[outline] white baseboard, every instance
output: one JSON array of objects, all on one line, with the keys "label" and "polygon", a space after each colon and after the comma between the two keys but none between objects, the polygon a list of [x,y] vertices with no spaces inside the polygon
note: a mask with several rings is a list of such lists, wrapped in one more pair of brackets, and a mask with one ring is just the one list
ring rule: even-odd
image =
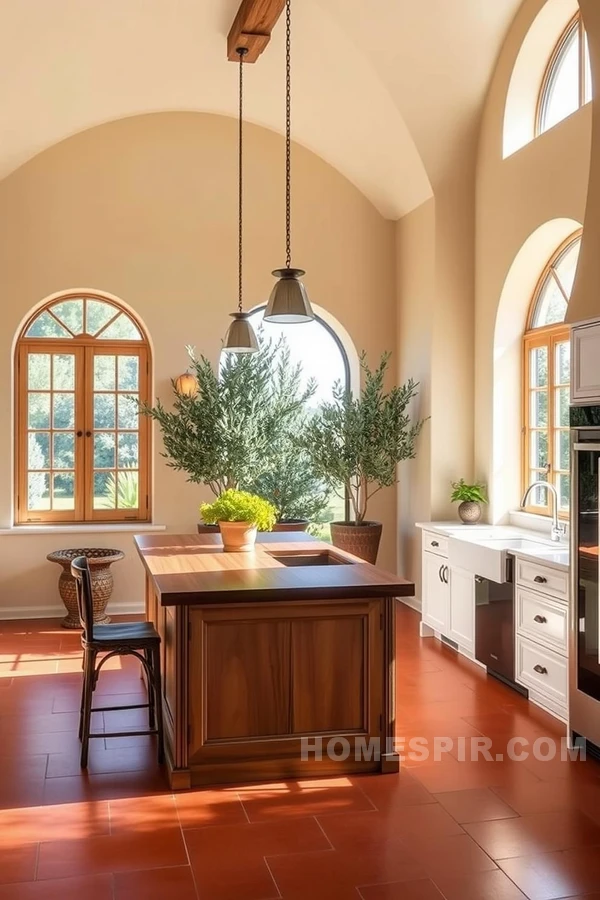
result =
[{"label": "white baseboard", "polygon": [[422,612],[422,606],[420,598],[412,596],[414,597],[397,597],[398,600],[412,609],[420,613]]},{"label": "white baseboard", "polygon": [[[0,607],[0,620],[38,619],[53,618],[62,618],[66,615],[66,611],[63,605],[43,606],[34,606]],[[109,615],[138,615],[144,613],[144,605],[143,601],[136,602],[114,604],[109,603],[107,610]]]}]

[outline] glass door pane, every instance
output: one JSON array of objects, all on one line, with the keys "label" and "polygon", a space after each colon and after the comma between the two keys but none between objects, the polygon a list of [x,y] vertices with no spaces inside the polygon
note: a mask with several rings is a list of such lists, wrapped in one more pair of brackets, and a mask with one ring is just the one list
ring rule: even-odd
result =
[{"label": "glass door pane", "polygon": [[136,402],[140,387],[140,369],[138,354],[93,354],[93,510],[137,511],[139,507],[139,478],[140,452],[139,417]]},{"label": "glass door pane", "polygon": [[75,411],[76,353],[51,352],[28,352],[27,357],[26,423],[27,433],[27,512],[33,514],[30,518],[35,519],[35,512],[75,512],[75,452],[76,434]]}]

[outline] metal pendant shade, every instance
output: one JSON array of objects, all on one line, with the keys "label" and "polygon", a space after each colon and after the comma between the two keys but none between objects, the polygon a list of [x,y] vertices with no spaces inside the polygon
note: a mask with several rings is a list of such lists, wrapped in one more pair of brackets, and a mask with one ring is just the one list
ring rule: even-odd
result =
[{"label": "metal pendant shade", "polygon": [[256,334],[249,320],[249,314],[244,311],[230,314],[233,320],[228,329],[223,346],[223,351],[234,353],[251,353],[259,350]]},{"label": "metal pendant shade", "polygon": [[244,48],[238,48],[239,60],[239,113],[238,134],[239,138],[238,167],[239,184],[238,198],[238,311],[231,314],[233,321],[229,327],[222,348],[224,352],[240,354],[257,352],[259,348],[256,335],[249,319],[249,314],[243,311],[243,62],[244,56],[248,50]]},{"label": "metal pendant shade", "polygon": [[272,290],[264,316],[266,321],[284,324],[293,324],[306,322],[314,320],[314,315],[306,289],[300,278],[304,274],[304,270],[291,268],[275,269],[272,274],[279,279]]},{"label": "metal pendant shade", "polygon": [[286,264],[284,268],[274,270],[272,274],[279,279],[272,290],[263,319],[263,321],[282,324],[296,324],[313,321],[315,317],[304,285],[299,278],[305,274],[304,270],[292,267],[291,258],[291,0],[287,0],[286,5],[286,206]]}]

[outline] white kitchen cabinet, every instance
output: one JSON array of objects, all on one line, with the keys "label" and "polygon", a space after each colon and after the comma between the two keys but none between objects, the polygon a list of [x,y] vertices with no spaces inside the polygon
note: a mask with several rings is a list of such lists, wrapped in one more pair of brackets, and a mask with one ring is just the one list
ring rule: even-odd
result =
[{"label": "white kitchen cabinet", "polygon": [[600,322],[592,322],[571,328],[571,404],[600,404]]},{"label": "white kitchen cabinet", "polygon": [[448,573],[447,561],[444,557],[424,550],[422,557],[423,561],[422,582],[423,586],[422,599],[422,621],[435,631],[445,635],[448,634],[450,618],[450,587]]},{"label": "white kitchen cabinet", "polygon": [[475,582],[473,574],[461,569],[453,568],[449,570],[450,592],[449,617],[449,628],[447,635],[451,640],[458,644],[461,650],[474,654],[475,622]]}]

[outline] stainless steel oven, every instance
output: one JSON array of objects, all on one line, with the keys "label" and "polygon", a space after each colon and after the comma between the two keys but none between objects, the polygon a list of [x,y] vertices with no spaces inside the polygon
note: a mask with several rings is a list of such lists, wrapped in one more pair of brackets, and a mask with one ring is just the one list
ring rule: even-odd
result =
[{"label": "stainless steel oven", "polygon": [[571,577],[570,622],[571,641],[569,659],[569,727],[571,732],[584,737],[600,748],[600,627],[599,604],[600,568],[599,550],[600,542],[599,521],[600,443],[600,406],[571,408]]}]

